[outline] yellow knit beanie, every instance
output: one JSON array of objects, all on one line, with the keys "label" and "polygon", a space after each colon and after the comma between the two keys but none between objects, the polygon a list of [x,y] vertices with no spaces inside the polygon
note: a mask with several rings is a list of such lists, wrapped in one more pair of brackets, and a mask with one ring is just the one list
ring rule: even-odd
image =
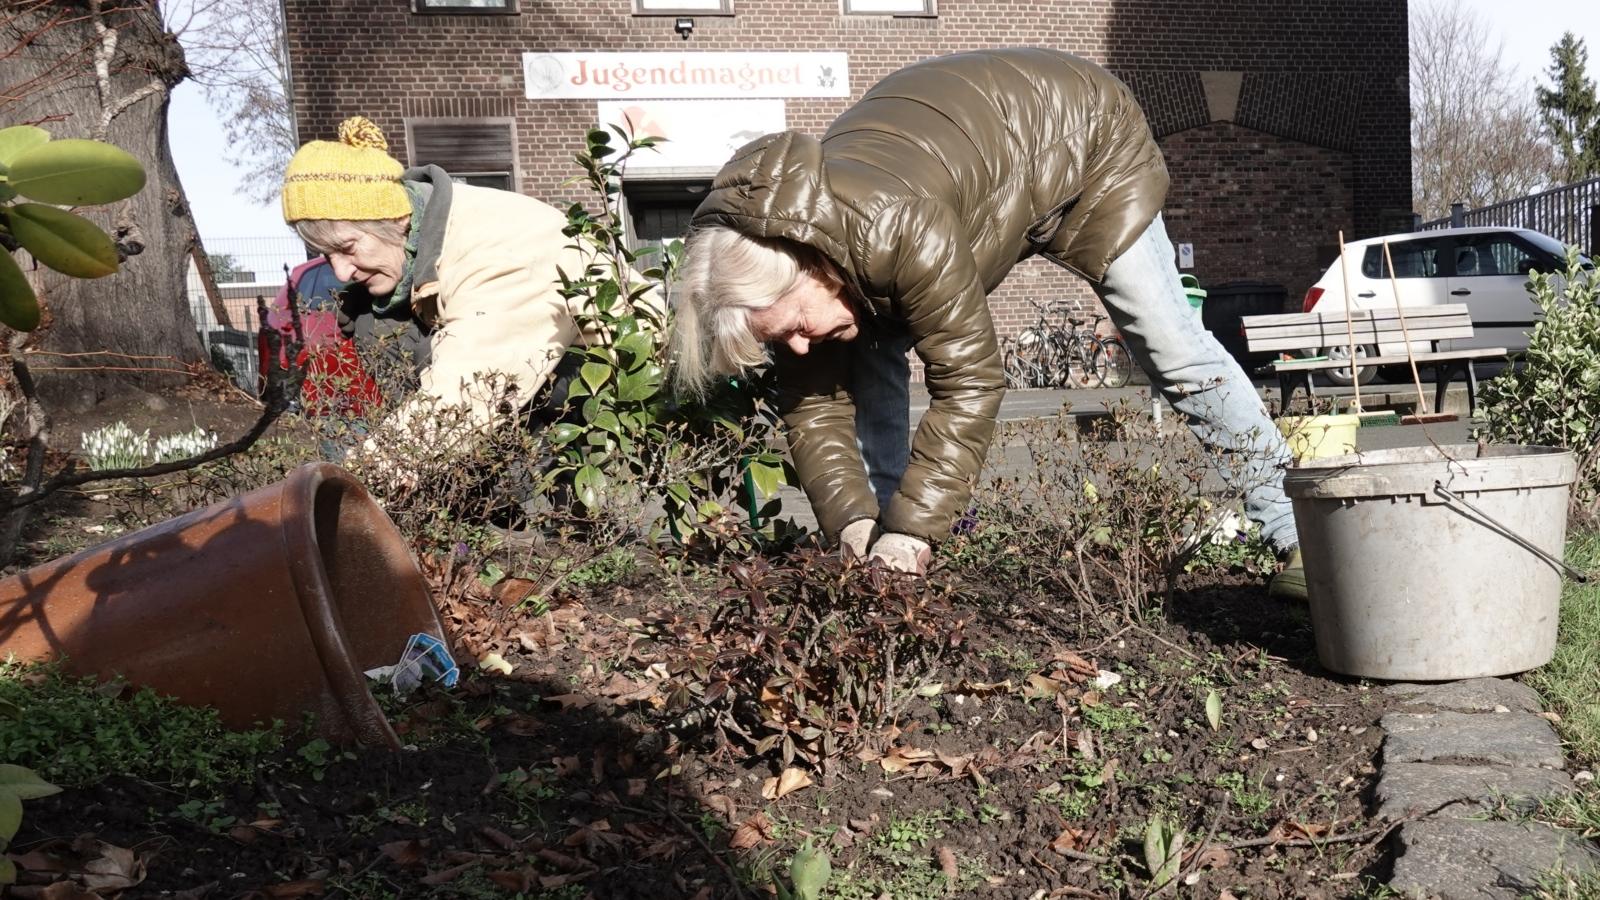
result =
[{"label": "yellow knit beanie", "polygon": [[312,141],[302,146],[290,161],[285,174],[282,202],[285,221],[289,223],[310,219],[357,221],[401,218],[411,215],[411,204],[401,181],[403,166],[387,154],[388,145],[380,129],[366,117],[356,116],[343,120],[338,129],[339,141]]}]

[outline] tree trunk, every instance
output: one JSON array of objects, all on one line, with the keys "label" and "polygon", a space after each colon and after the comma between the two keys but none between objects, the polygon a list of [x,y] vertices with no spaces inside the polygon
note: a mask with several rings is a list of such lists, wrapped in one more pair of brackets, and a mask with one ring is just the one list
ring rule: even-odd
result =
[{"label": "tree trunk", "polygon": [[[121,147],[145,164],[146,187],[131,199],[108,207],[81,210],[113,236],[128,254],[118,274],[92,281],[48,277],[41,299],[48,321],[30,342],[29,360],[46,398],[80,410],[134,389],[152,390],[182,382],[184,367],[206,361],[186,294],[187,261],[197,236],[168,142],[167,114],[171,88],[188,74],[176,39],[166,32],[153,3],[106,1],[102,21],[117,32],[107,80],[97,79],[94,54],[103,44],[89,5],[59,2],[28,7],[9,22],[0,49],[17,48],[10,56],[0,57],[0,88],[22,86],[24,91],[4,90],[0,100],[0,125],[39,121],[56,137],[96,137]],[[119,109],[106,127],[105,115]],[[58,19],[64,7],[74,12]]]}]

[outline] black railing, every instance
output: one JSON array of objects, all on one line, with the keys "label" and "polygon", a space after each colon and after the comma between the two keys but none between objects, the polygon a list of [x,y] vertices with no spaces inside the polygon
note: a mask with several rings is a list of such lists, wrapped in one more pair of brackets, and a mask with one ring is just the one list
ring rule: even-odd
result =
[{"label": "black railing", "polygon": [[1427,222],[1418,222],[1416,231],[1449,227],[1492,226],[1526,228],[1546,234],[1566,244],[1578,246],[1591,256],[1600,255],[1600,177],[1471,210],[1465,210],[1462,204],[1452,204],[1451,216]]}]

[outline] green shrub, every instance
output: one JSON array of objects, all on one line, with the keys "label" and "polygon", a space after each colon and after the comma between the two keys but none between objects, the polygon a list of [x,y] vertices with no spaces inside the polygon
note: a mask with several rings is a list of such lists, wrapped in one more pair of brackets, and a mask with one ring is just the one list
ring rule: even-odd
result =
[{"label": "green shrub", "polygon": [[1576,248],[1569,248],[1566,271],[1559,273],[1530,273],[1530,291],[1543,316],[1530,337],[1530,344],[1521,365],[1486,383],[1481,406],[1489,437],[1497,443],[1557,446],[1572,449],[1580,461],[1579,480],[1574,490],[1573,513],[1581,519],[1592,521],[1600,510],[1600,293],[1593,270],[1582,269]]}]

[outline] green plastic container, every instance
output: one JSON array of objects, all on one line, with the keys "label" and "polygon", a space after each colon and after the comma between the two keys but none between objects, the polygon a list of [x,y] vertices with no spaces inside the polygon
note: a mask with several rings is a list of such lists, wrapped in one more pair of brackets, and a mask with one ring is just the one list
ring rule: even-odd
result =
[{"label": "green plastic container", "polygon": [[1199,282],[1196,276],[1188,274],[1181,274],[1181,282],[1191,307],[1198,313],[1202,308],[1207,292],[1199,286]]}]

